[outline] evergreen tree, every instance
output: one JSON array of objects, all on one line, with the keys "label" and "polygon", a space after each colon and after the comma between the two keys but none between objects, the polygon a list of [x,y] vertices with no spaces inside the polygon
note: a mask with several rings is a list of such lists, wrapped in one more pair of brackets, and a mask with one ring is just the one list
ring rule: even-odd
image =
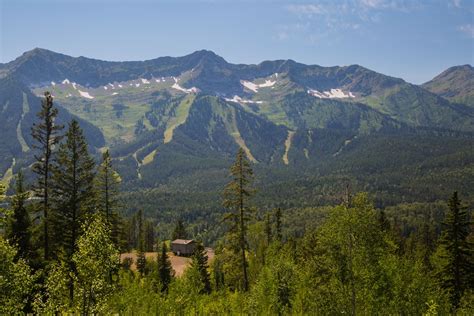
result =
[{"label": "evergreen tree", "polygon": [[282,240],[282,221],[281,219],[282,215],[281,208],[277,208],[275,214],[276,234],[276,238],[280,243]]},{"label": "evergreen tree", "polygon": [[32,146],[40,152],[34,156],[36,161],[32,169],[38,175],[35,191],[36,196],[41,198],[42,209],[43,217],[42,221],[43,227],[44,259],[48,261],[50,252],[49,241],[49,214],[50,204],[49,197],[50,189],[51,167],[53,155],[53,149],[59,142],[61,138],[59,134],[63,127],[55,123],[58,111],[53,104],[53,97],[49,92],[45,92],[45,98],[42,102],[41,110],[37,115],[39,122],[34,124],[32,128],[32,137],[38,143]]},{"label": "evergreen tree", "polygon": [[105,219],[110,227],[111,231],[111,236],[114,244],[118,246],[120,233],[120,220],[117,213],[119,205],[118,201],[119,191],[119,187],[121,180],[117,172],[113,169],[111,157],[107,149],[103,154],[101,163],[98,168],[98,172],[96,178],[95,177],[96,191],[98,196],[97,205],[98,210],[104,214]]},{"label": "evergreen tree", "polygon": [[145,251],[152,252],[154,247],[155,239],[155,231],[154,226],[152,222],[147,220],[146,222],[145,220],[144,240],[144,245]]},{"label": "evergreen tree", "polygon": [[146,271],[146,257],[144,252],[139,250],[137,252],[136,267],[141,276],[144,276]]},{"label": "evergreen tree", "polygon": [[208,258],[207,253],[202,243],[198,242],[195,250],[192,257],[191,268],[198,272],[200,284],[200,288],[199,292],[202,294],[204,293],[209,294],[211,291],[210,275],[208,269],[209,269],[208,264]]},{"label": "evergreen tree", "polygon": [[173,275],[173,270],[167,252],[167,247],[165,242],[163,242],[162,245],[161,254],[158,256],[157,261],[157,269],[161,292],[167,293],[168,291],[169,285],[171,282]]},{"label": "evergreen tree", "polygon": [[248,291],[249,286],[247,270],[248,266],[246,255],[247,244],[246,237],[247,223],[250,219],[249,215],[250,209],[247,202],[254,192],[250,187],[253,176],[253,172],[249,162],[245,155],[244,149],[240,148],[237,154],[236,160],[234,164],[230,169],[232,180],[224,189],[224,206],[232,211],[232,212],[226,215],[226,219],[230,221],[231,225],[231,233],[236,234],[237,238],[237,251],[240,252],[243,278],[242,282],[244,291]]},{"label": "evergreen tree", "polygon": [[469,242],[467,238],[470,232],[470,227],[471,223],[469,219],[469,215],[465,207],[462,207],[457,192],[454,192],[448,203],[449,207],[449,211],[446,215],[444,223],[445,228],[441,237],[440,242],[445,251],[445,259],[446,265],[441,269],[440,277],[443,287],[450,292],[452,306],[455,310],[459,305],[463,293],[467,290],[474,289],[474,280],[472,277],[474,269],[473,255],[474,251],[473,244]]},{"label": "evergreen tree", "polygon": [[12,200],[12,214],[9,225],[8,236],[10,243],[14,244],[18,249],[17,256],[28,261],[31,248],[31,234],[30,230],[31,222],[27,208],[25,204],[30,194],[25,190],[23,173],[20,171],[16,177],[15,194]]},{"label": "evergreen tree", "polygon": [[[54,215],[54,235],[58,247],[57,251],[63,251],[70,266],[71,271],[74,272],[75,268],[74,264],[71,260],[73,254],[77,248],[76,242],[82,232],[82,225],[88,217],[94,210],[94,201],[95,201],[93,184],[94,176],[94,162],[88,153],[87,144],[77,121],[72,120],[66,135],[66,141],[60,145],[57,155],[57,159],[53,169],[53,180],[52,185],[53,189]],[[74,296],[72,278],[71,280],[70,287],[70,294],[71,302]]]},{"label": "evergreen tree", "polygon": [[386,215],[384,210],[382,208],[379,213],[378,221],[379,221],[381,229],[386,232],[390,230],[390,223]]},{"label": "evergreen tree", "polygon": [[137,212],[130,217],[126,219],[125,224],[125,228],[127,231],[127,245],[128,249],[138,249],[138,239],[137,218]]},{"label": "evergreen tree", "polygon": [[0,184],[0,213],[3,214],[4,214],[4,216],[0,216],[0,230],[4,230],[6,228],[7,220],[11,215],[11,211],[7,209],[1,207],[1,205],[4,201],[5,197],[5,188],[3,184],[1,182]]},{"label": "evergreen tree", "polygon": [[178,219],[172,235],[172,240],[181,239],[186,239],[187,237],[186,228],[184,222],[180,219]]},{"label": "evergreen tree", "polygon": [[272,241],[273,236],[272,233],[272,225],[271,218],[269,213],[268,212],[265,216],[265,223],[264,230],[266,238],[267,245],[269,245]]},{"label": "evergreen tree", "polygon": [[139,210],[137,214],[138,238],[138,244],[137,259],[136,263],[137,271],[143,276],[145,273],[146,267],[145,246],[145,240],[143,223],[143,219],[142,210]]}]

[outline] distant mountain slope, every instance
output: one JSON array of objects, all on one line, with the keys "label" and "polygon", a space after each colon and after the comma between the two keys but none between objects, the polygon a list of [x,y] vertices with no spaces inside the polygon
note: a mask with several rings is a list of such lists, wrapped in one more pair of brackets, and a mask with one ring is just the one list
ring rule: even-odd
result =
[{"label": "distant mountain slope", "polygon": [[[0,142],[0,177],[8,177],[20,167],[28,166],[32,162],[30,128],[38,111],[44,91],[51,91],[60,110],[60,122],[65,123],[73,117],[79,119],[93,150],[110,147],[116,165],[127,189],[184,186],[189,193],[197,186],[210,192],[220,185],[237,149],[241,147],[257,169],[267,171],[269,179],[278,174],[286,174],[295,167],[294,181],[321,170],[335,175],[343,160],[345,166],[357,161],[356,155],[351,155],[356,147],[358,155],[366,148],[375,148],[366,142],[376,140],[380,143],[396,140],[397,148],[403,148],[405,141],[412,161],[405,160],[396,167],[406,164],[412,166],[423,162],[423,155],[412,155],[417,143],[428,139],[442,150],[443,144],[436,142],[437,138],[454,139],[458,136],[467,139],[458,146],[470,145],[474,128],[474,108],[393,77],[378,73],[358,65],[328,67],[301,64],[291,60],[265,61],[256,65],[231,64],[210,51],[203,50],[181,57],[162,57],[146,61],[110,62],[81,57],[76,58],[42,49],[35,49],[0,67],[0,130],[3,136]],[[374,172],[394,155],[387,144],[382,151],[374,151],[378,167],[363,167]],[[455,84],[458,95],[469,95],[470,85]],[[351,174],[356,175],[358,171],[351,170]],[[450,147],[450,154],[457,150]]]},{"label": "distant mountain slope", "polygon": [[449,68],[431,80],[423,84],[422,87],[451,101],[465,104],[474,107],[474,67],[468,64],[466,65],[457,66]]},{"label": "distant mountain slope", "polygon": [[[40,111],[41,99],[36,96],[22,83],[11,75],[0,79],[0,181],[9,169],[16,171],[15,167],[31,163],[33,158],[32,151],[33,140],[31,136],[31,128],[36,119],[36,114]],[[77,118],[84,129],[89,143],[92,147],[101,147],[105,144],[103,136],[99,129],[86,121],[71,115],[68,111],[57,105],[59,109],[58,124],[65,124],[73,118]]]}]

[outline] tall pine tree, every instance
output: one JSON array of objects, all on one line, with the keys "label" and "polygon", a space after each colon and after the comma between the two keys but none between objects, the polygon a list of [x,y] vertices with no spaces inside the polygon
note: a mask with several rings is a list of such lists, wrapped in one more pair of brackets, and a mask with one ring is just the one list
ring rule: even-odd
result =
[{"label": "tall pine tree", "polygon": [[53,97],[49,92],[45,92],[45,97],[42,103],[41,109],[37,116],[40,122],[33,124],[32,131],[32,137],[37,143],[32,146],[40,152],[34,156],[36,161],[33,167],[33,171],[38,175],[35,191],[36,196],[41,198],[41,204],[43,231],[44,253],[44,259],[48,261],[50,252],[49,241],[49,212],[50,206],[49,195],[50,191],[51,167],[53,155],[53,149],[60,141],[61,137],[59,134],[63,127],[55,123],[58,111],[53,104]]},{"label": "tall pine tree", "polygon": [[[53,180],[52,185],[53,191],[54,213],[54,235],[57,247],[56,250],[61,251],[66,255],[66,259],[72,272],[75,273],[75,267],[71,259],[77,247],[76,243],[82,232],[82,225],[90,214],[94,212],[94,205],[95,197],[93,185],[95,162],[89,154],[86,141],[81,128],[76,120],[72,120],[69,125],[65,142],[61,144],[58,150],[57,157],[53,170]],[[71,278],[70,285],[70,297],[72,303],[74,296],[73,282]]]},{"label": "tall pine tree", "polygon": [[445,228],[442,234],[440,241],[441,246],[444,247],[446,255],[446,265],[441,269],[440,277],[443,287],[449,291],[451,298],[451,302],[454,309],[458,307],[462,296],[465,291],[470,289],[474,289],[474,281],[472,277],[474,269],[474,263],[473,259],[474,251],[473,244],[470,243],[467,238],[470,232],[470,223],[469,215],[465,207],[462,207],[457,192],[454,192],[448,203],[449,207],[449,211],[446,215],[444,223]]},{"label": "tall pine tree", "polygon": [[242,285],[244,291],[248,291],[249,286],[247,269],[248,265],[246,255],[247,243],[246,239],[247,223],[250,218],[250,210],[248,202],[254,191],[250,186],[253,176],[253,172],[249,162],[245,155],[244,149],[240,148],[237,154],[235,163],[231,166],[230,170],[232,178],[231,182],[227,184],[224,190],[224,206],[232,211],[226,215],[226,220],[230,221],[231,225],[231,233],[236,234],[238,245],[236,250],[240,253],[240,257],[242,272]]},{"label": "tall pine tree", "polygon": [[137,269],[142,276],[145,275],[146,266],[145,247],[145,236],[142,210],[139,210],[137,214],[138,224],[137,222],[138,234],[138,247],[136,265]]},{"label": "tall pine tree", "polygon": [[117,247],[119,243],[120,227],[120,219],[118,216],[118,210],[119,204],[118,200],[119,192],[119,187],[121,180],[117,172],[113,169],[111,157],[107,149],[102,156],[102,161],[98,168],[95,184],[96,184],[97,200],[97,207],[99,211],[103,213],[104,217],[110,228],[112,240]]}]

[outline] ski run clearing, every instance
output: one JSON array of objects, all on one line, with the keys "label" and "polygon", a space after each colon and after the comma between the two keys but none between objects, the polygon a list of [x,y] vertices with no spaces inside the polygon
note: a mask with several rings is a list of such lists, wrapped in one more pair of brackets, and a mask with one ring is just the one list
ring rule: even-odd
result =
[{"label": "ski run clearing", "polygon": [[282,158],[283,162],[287,165],[289,164],[288,154],[291,147],[291,143],[293,138],[295,134],[295,131],[288,131],[288,135],[286,140],[285,141],[285,152]]}]

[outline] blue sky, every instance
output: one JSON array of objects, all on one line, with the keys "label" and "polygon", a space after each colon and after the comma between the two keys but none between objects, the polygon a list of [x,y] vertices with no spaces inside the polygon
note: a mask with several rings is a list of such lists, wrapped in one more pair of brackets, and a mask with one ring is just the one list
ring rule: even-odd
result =
[{"label": "blue sky", "polygon": [[40,47],[74,56],[84,56],[108,60],[145,60],[167,55],[180,56],[201,49],[212,50],[232,63],[256,63],[271,59],[293,59],[300,62],[326,66],[356,64],[415,83],[422,83],[450,66],[474,62],[474,0],[364,0],[300,1],[176,0],[172,1],[130,0],[0,0],[0,63],[8,62],[34,47]]}]

